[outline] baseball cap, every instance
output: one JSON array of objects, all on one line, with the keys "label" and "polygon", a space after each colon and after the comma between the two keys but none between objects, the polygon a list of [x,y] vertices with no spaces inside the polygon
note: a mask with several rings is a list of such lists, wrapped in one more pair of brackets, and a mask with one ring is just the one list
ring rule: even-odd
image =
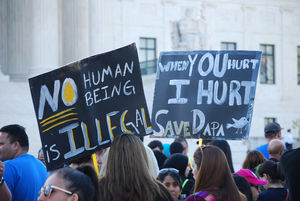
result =
[{"label": "baseball cap", "polygon": [[264,133],[276,133],[280,131],[281,131],[282,128],[281,127],[278,123],[274,122],[270,122],[272,123],[268,123],[265,127],[264,131],[266,132]]},{"label": "baseball cap", "polygon": [[248,169],[241,169],[234,174],[237,174],[239,175],[242,176],[247,179],[247,181],[251,184],[260,185],[264,185],[268,183],[268,181],[262,180],[258,178],[257,177],[253,172]]}]

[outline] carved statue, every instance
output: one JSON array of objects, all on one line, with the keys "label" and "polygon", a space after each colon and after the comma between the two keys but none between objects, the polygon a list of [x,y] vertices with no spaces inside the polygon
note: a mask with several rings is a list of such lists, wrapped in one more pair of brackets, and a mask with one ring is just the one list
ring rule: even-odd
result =
[{"label": "carved statue", "polygon": [[198,50],[205,49],[206,47],[206,22],[204,16],[201,14],[197,16],[193,17],[193,9],[189,8],[188,7],[185,11],[185,17],[181,19],[178,21],[172,22],[172,34],[171,32],[172,37],[173,49],[176,50],[185,50],[189,51],[194,50]]}]

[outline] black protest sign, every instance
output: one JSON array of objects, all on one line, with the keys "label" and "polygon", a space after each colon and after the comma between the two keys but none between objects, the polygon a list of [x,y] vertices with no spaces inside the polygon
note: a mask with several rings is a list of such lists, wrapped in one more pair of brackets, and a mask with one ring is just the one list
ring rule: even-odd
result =
[{"label": "black protest sign", "polygon": [[85,156],[110,145],[111,141],[118,135],[122,133],[133,134],[143,136],[152,133],[149,114],[146,103],[143,89],[136,47],[134,43],[130,45],[107,53],[105,53],[87,58],[33,78],[29,79],[30,87],[41,138],[46,163],[49,170],[54,169],[71,160]]},{"label": "black protest sign", "polygon": [[257,51],[193,51],[191,52],[165,52],[161,53],[158,64],[153,106],[152,115],[152,125],[155,136],[174,137],[179,135],[192,138],[217,139],[244,139],[248,138],[252,116],[257,79],[261,56],[261,52]]}]

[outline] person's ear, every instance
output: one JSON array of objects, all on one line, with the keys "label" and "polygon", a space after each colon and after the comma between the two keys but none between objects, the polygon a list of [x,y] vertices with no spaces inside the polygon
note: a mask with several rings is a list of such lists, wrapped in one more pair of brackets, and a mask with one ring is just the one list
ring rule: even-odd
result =
[{"label": "person's ear", "polygon": [[77,193],[73,193],[70,197],[69,201],[78,201],[79,199],[79,197]]},{"label": "person's ear", "polygon": [[265,173],[262,174],[264,175],[260,178],[263,180],[268,181],[268,175]]},{"label": "person's ear", "polygon": [[18,149],[20,147],[21,147],[19,142],[17,141],[15,141],[11,143],[14,150],[15,148],[15,150]]},{"label": "person's ear", "polygon": [[279,131],[277,135],[277,138],[280,139],[281,137],[281,132]]}]

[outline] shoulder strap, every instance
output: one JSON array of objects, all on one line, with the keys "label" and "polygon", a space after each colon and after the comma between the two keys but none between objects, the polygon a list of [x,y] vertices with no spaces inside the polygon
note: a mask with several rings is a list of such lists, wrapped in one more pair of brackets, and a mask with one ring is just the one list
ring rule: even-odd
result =
[{"label": "shoulder strap", "polygon": [[190,179],[185,179],[185,180],[182,185],[180,193],[181,195],[183,188],[184,190],[184,188],[186,184],[189,180]]},{"label": "shoulder strap", "polygon": [[287,188],[287,192],[286,199],[285,201],[288,201],[289,197],[289,190]]}]

